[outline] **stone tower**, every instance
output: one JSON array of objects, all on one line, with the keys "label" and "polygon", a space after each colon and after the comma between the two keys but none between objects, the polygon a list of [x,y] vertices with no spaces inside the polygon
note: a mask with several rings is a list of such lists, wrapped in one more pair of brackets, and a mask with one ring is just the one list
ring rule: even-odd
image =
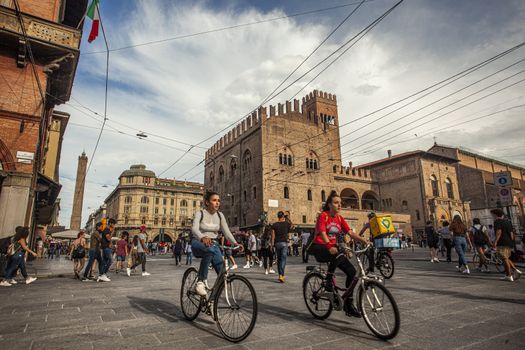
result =
[{"label": "stone tower", "polygon": [[72,211],[70,225],[70,229],[75,230],[80,230],[81,224],[81,217],[82,211],[85,182],[86,172],[88,159],[84,151],[80,157],[79,155],[78,162],[77,173],[76,180]]}]

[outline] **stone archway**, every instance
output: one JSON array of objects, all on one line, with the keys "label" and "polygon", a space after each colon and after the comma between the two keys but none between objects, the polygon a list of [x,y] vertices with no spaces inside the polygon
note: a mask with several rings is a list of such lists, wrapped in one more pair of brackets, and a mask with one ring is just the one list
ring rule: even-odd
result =
[{"label": "stone archway", "polygon": [[366,210],[379,210],[379,197],[375,192],[371,191],[367,191],[363,193],[361,200],[361,209]]},{"label": "stone archway", "polygon": [[360,209],[359,204],[359,198],[357,193],[354,189],[346,188],[342,190],[340,195],[342,203],[342,208],[356,209]]},{"label": "stone archway", "polygon": [[[175,241],[176,239],[172,233],[170,232],[165,231],[164,234],[164,240],[165,242],[169,242],[171,243]],[[160,233],[155,233],[155,235],[153,236],[151,241],[154,242],[159,242],[160,237]]]}]

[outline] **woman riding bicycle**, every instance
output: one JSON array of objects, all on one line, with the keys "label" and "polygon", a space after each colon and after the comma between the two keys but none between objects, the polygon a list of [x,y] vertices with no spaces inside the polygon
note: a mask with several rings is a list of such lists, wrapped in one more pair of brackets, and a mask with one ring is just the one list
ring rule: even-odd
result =
[{"label": "woman riding bicycle", "polygon": [[194,255],[201,258],[198,274],[198,281],[195,288],[195,292],[200,295],[206,295],[208,269],[210,262],[217,274],[221,271],[223,263],[222,253],[217,243],[218,232],[222,231],[226,239],[234,245],[238,247],[238,244],[230,231],[226,220],[223,214],[218,211],[220,206],[220,198],[217,192],[206,191],[204,198],[205,210],[196,211],[193,221],[191,247]]},{"label": "woman riding bicycle", "polygon": [[[326,292],[333,292],[333,275],[337,266],[346,274],[346,288],[353,289],[358,281],[356,277],[356,270],[344,253],[340,253],[337,247],[337,243],[343,242],[344,235],[348,235],[355,240],[368,244],[366,240],[360,237],[351,230],[343,217],[339,214],[341,207],[341,199],[335,191],[332,191],[326,201],[323,207],[323,211],[320,215],[317,220],[315,237],[309,253],[315,256],[316,260],[323,263],[329,263],[326,279]],[[351,296],[345,300],[344,310],[348,316],[361,317],[361,314],[353,304],[353,297]]]}]

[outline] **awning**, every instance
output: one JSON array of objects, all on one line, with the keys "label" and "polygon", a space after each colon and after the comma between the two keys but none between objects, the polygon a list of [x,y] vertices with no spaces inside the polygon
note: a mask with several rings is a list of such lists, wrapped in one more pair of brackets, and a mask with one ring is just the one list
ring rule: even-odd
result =
[{"label": "awning", "polygon": [[[78,234],[79,230],[67,230],[63,231],[50,234],[51,237],[61,239],[76,239]],[[89,239],[90,237],[90,235],[86,233],[84,234],[84,238]]]},{"label": "awning", "polygon": [[61,185],[45,175],[39,173],[37,177],[37,185],[35,190],[36,194],[36,199],[35,216],[37,224],[46,225],[51,224],[54,218],[57,217],[59,208],[57,198],[61,189]]}]

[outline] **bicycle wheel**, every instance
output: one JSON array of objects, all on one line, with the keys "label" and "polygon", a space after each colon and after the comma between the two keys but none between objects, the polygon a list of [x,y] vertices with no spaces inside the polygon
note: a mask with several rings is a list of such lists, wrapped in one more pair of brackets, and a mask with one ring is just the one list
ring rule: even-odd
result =
[{"label": "bicycle wheel", "polygon": [[359,290],[358,302],[364,320],[369,329],[379,338],[387,340],[395,337],[399,331],[400,325],[400,314],[396,303],[391,293],[381,284],[375,281],[371,280],[366,282]]},{"label": "bicycle wheel", "polygon": [[504,273],[505,271],[503,259],[500,254],[496,252],[495,254],[494,252],[493,262],[496,268],[499,273]]},{"label": "bicycle wheel", "polygon": [[232,342],[239,342],[245,339],[252,331],[256,323],[258,308],[256,293],[251,283],[245,277],[236,275],[228,277],[228,280],[220,285],[214,300],[214,314],[219,330],[226,339]]},{"label": "bicycle wheel", "polygon": [[381,254],[379,258],[378,265],[378,267],[382,276],[387,279],[389,279],[393,276],[394,272],[394,261],[392,257],[390,255],[386,254]]},{"label": "bicycle wheel", "polygon": [[196,294],[194,291],[197,280],[197,271],[194,267],[189,267],[185,272],[183,276],[181,288],[181,292],[180,297],[181,307],[183,314],[186,319],[191,321],[195,319],[198,315],[200,313],[202,300],[201,296]]},{"label": "bicycle wheel", "polygon": [[303,281],[303,294],[306,305],[309,311],[315,318],[320,319],[325,319],[329,317],[333,309],[333,306],[329,298],[323,297],[322,298],[320,294],[324,292],[325,290],[323,282],[324,282],[324,278],[322,274],[317,272],[313,272],[306,275]]}]

